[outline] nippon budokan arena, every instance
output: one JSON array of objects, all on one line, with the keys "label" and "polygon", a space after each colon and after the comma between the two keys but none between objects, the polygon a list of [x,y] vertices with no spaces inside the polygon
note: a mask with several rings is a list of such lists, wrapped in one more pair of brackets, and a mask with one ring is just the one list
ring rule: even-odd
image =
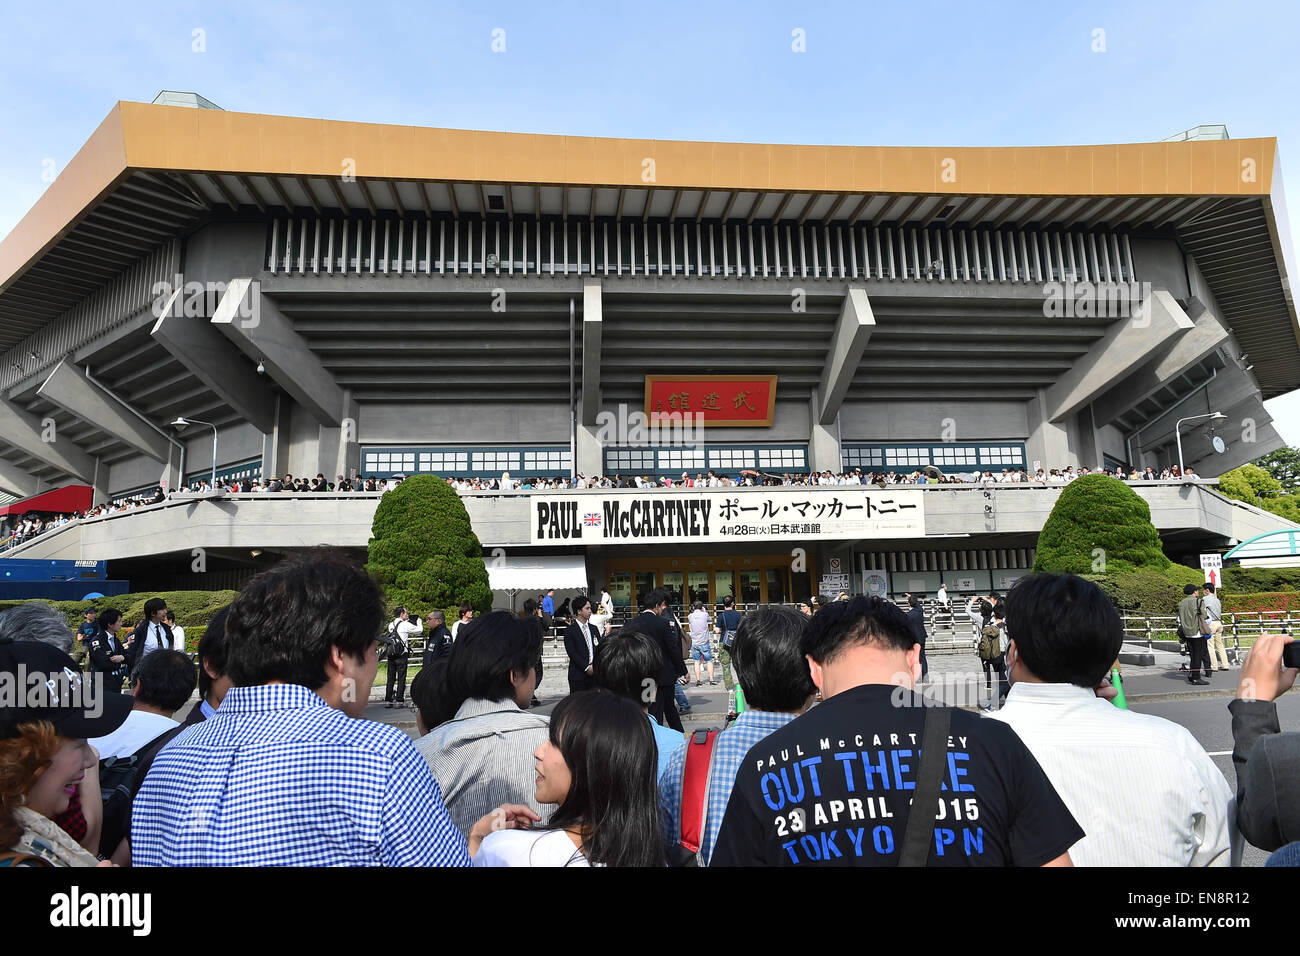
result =
[{"label": "nippon budokan arena", "polygon": [[1121,472],[1146,502],[1169,556],[1186,563],[1296,525],[1216,492],[1216,476],[1283,446],[1262,401],[1300,387],[1300,339],[1276,139],[1230,139],[1223,127],[1199,127],[1166,141],[1118,145],[973,148],[838,147],[625,140],[378,125],[228,112],[193,94],[164,93],[153,103],[119,102],[0,246],[0,473],[8,596],[82,597],[86,591],[234,588],[290,551],[327,544],[364,556],[382,487],[399,478],[431,473],[455,484],[481,543],[498,607],[548,589],[609,591],[618,607],[659,586],[677,602],[781,603],[820,594],[1002,591],[1032,567],[1037,535],[1066,483],[1084,470]]}]

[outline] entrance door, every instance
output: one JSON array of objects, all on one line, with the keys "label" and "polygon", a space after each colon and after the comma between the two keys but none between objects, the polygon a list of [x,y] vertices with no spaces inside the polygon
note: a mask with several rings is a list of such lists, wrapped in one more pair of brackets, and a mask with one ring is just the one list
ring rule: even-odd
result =
[{"label": "entrance door", "polygon": [[727,596],[735,599],[735,571],[715,571],[714,576],[714,603],[720,605]]},{"label": "entrance door", "polygon": [[634,571],[632,575],[632,589],[631,600],[635,609],[640,610],[640,603],[644,596],[655,588],[655,575],[653,571]]},{"label": "entrance door", "polygon": [[669,571],[662,574],[662,586],[667,593],[669,605],[675,608],[681,607],[683,603],[684,588],[683,583],[683,573],[679,571]]},{"label": "entrance door", "polygon": [[767,604],[783,604],[789,601],[786,579],[786,569],[770,567],[765,572],[766,595],[765,600]]},{"label": "entrance door", "polygon": [[689,571],[688,576],[688,599],[691,605],[698,601],[707,607],[710,603],[709,571]]},{"label": "entrance door", "polygon": [[748,605],[762,603],[762,583],[760,570],[755,569],[738,571],[740,586],[740,603]]}]

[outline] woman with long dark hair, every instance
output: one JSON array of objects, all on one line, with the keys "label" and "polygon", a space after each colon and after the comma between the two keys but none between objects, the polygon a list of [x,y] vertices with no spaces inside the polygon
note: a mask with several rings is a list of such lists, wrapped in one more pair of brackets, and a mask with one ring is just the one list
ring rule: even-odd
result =
[{"label": "woman with long dark hair", "polygon": [[643,712],[634,703],[600,689],[570,695],[559,703],[552,714],[548,739],[535,751],[536,803],[557,805],[546,825],[529,829],[503,829],[486,836],[474,861],[474,866],[664,866],[658,813],[657,760],[654,736]]}]

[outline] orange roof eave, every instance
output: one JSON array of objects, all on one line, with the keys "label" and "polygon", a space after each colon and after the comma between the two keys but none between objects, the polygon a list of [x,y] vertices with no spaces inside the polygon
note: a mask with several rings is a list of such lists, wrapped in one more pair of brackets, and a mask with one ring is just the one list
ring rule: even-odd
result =
[{"label": "orange roof eave", "polygon": [[135,169],[333,178],[350,172],[357,178],[674,189],[953,195],[1111,196],[1250,195],[1270,203],[1276,138],[1086,146],[956,147],[813,146],[620,139],[442,129],[275,116],[119,101],[92,136],[0,246],[0,292],[92,209],[95,203]]}]

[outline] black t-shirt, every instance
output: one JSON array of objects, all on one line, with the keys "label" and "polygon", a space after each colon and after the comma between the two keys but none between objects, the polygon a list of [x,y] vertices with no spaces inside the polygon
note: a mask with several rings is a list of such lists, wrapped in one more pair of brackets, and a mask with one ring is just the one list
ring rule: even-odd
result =
[{"label": "black t-shirt", "polygon": [[[738,772],[711,861],[711,866],[750,865],[895,866],[899,858],[918,769],[925,708],[919,695],[890,685],[863,685],[835,695],[769,736],[749,751]],[[1040,866],[1060,856],[1085,835],[1034,758],[1009,725],[955,709],[952,720],[929,866]]]}]

